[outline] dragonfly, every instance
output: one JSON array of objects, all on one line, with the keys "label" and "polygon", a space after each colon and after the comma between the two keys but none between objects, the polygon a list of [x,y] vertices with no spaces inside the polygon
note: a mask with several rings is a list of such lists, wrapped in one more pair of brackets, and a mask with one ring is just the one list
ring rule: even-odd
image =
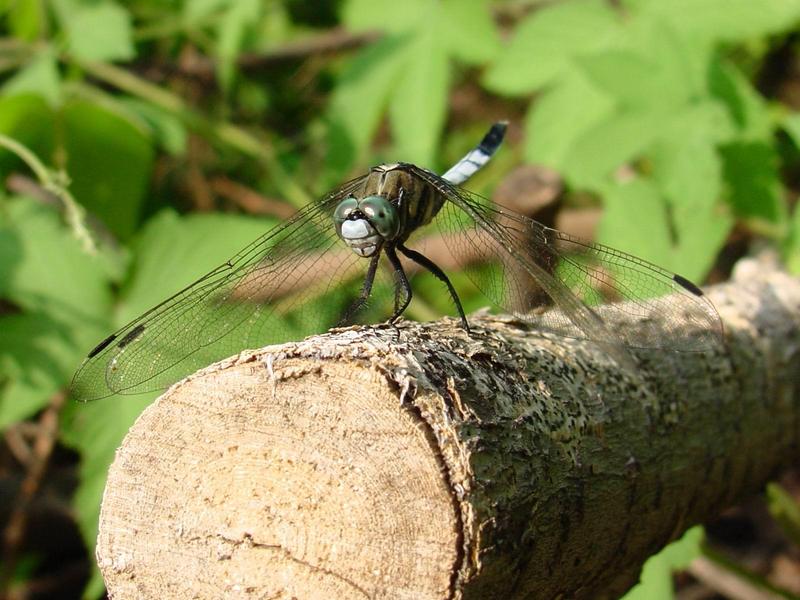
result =
[{"label": "dragonfly", "polygon": [[[472,332],[457,291],[444,270],[422,252],[411,247],[417,232],[436,226],[456,264],[462,265],[478,289],[494,304],[548,333],[593,341],[625,363],[628,349],[654,349],[681,352],[704,352],[721,343],[722,325],[714,306],[700,288],[687,279],[627,253],[550,228],[530,218],[498,206],[461,186],[493,157],[505,137],[507,122],[493,124],[478,145],[442,175],[409,163],[380,164],[299,210],[294,217],[272,228],[224,263],[112,334],[92,349],[74,376],[70,395],[81,401],[160,390],[204,366],[245,349],[286,341],[294,324],[323,328],[320,299],[335,298],[343,306],[340,324],[352,323],[369,304],[377,274],[383,268],[393,279],[394,309],[387,323],[396,323],[409,305],[413,295],[407,271],[411,264],[432,274],[447,291],[465,332]],[[345,303],[335,294],[345,280],[356,283]],[[475,263],[476,255],[487,259],[492,267]]]}]

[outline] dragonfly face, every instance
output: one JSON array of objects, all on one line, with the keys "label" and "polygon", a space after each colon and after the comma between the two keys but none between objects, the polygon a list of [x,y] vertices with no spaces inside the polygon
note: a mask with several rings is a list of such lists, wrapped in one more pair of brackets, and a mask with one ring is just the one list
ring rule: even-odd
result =
[{"label": "dragonfly face", "polygon": [[338,235],[357,255],[364,257],[370,257],[379,251],[384,242],[393,240],[398,237],[400,222],[397,209],[386,197],[372,195],[360,200],[353,197],[344,200],[336,208],[334,214],[334,221]]},{"label": "dragonfly face", "polygon": [[[399,253],[434,275],[447,289],[466,331],[470,329],[457,293],[444,271],[425,255],[406,246],[409,236],[424,225],[435,225],[456,264],[461,264],[476,286],[492,303],[550,333],[592,340],[618,360],[625,362],[628,348],[650,348],[691,352],[718,348],[723,339],[720,317],[702,291],[684,278],[638,258],[591,241],[578,239],[508,210],[491,206],[487,201],[459,186],[488,161],[502,141],[507,125],[497,122],[474,149],[441,176],[409,163],[382,165],[347,183],[299,211],[296,216],[270,230],[220,266],[100,342],[87,357],[72,380],[72,396],[85,401],[122,393],[132,394],[161,389],[204,366],[244,349],[285,341],[293,324],[301,324],[305,335],[335,324],[320,307],[318,296],[360,276],[361,288],[339,323],[346,323],[367,304],[381,257],[386,256],[395,284],[394,310],[389,321],[398,319],[411,301],[412,292]],[[556,310],[541,311],[543,301]],[[483,268],[468,267],[478,261]]]}]

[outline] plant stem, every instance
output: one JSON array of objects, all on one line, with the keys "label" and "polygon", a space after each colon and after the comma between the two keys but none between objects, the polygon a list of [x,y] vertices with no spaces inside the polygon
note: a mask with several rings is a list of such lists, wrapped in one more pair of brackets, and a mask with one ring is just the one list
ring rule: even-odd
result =
[{"label": "plant stem", "polygon": [[20,158],[32,171],[44,189],[53,194],[61,201],[64,208],[66,221],[76,238],[80,241],[85,252],[92,255],[96,254],[97,250],[94,240],[85,225],[85,212],[82,206],[76,201],[67,188],[67,178],[65,174],[55,172],[46,167],[38,157],[29,149],[19,142],[5,135],[0,134],[0,147],[5,148]]}]

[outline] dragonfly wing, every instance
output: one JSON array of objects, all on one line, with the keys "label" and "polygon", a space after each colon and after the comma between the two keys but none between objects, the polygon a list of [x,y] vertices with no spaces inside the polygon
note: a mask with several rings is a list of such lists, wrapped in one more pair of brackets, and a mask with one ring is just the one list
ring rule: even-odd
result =
[{"label": "dragonfly wing", "polygon": [[[130,323],[99,344],[89,355],[73,378],[70,393],[79,400],[88,401],[120,393],[133,394],[162,389],[201,367],[246,348],[257,347],[328,328],[339,319],[333,308],[346,307],[348,300],[336,291],[339,283],[352,279],[364,269],[364,261],[339,241],[331,216],[336,205],[364,180],[360,178],[348,183],[317,202],[309,205],[288,221],[273,228],[233,257],[197,281]],[[322,306],[309,309],[308,303],[318,301]]]},{"label": "dragonfly wing", "polygon": [[713,305],[699,288],[684,278],[634,256],[606,246],[571,236],[509,210],[494,208],[478,195],[451,185],[434,174],[420,169],[420,175],[437,187],[447,200],[436,219],[455,258],[480,255],[495,263],[495,268],[468,265],[467,271],[474,283],[493,302],[506,310],[563,336],[589,339],[607,345],[617,342],[625,347],[689,351],[705,351],[719,346],[723,338],[722,323]]}]

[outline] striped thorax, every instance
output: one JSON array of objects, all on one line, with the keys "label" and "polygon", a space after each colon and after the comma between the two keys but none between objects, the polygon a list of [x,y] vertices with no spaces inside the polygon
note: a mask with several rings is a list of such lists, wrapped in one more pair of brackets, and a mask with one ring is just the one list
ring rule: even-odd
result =
[{"label": "striped thorax", "polygon": [[430,222],[442,206],[444,199],[433,187],[406,170],[403,163],[375,166],[357,191],[338,204],[334,212],[334,220],[338,235],[355,252],[363,257],[371,257],[387,242],[403,242],[419,227]]}]

